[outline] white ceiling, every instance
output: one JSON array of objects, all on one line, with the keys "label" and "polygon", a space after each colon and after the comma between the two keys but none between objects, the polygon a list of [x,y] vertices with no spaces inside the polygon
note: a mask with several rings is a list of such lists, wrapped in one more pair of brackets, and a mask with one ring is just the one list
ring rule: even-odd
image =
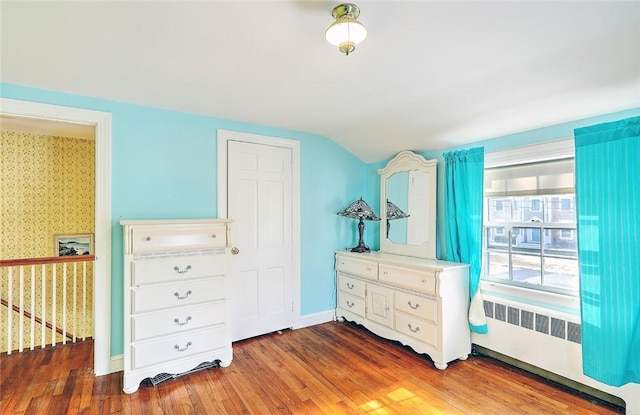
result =
[{"label": "white ceiling", "polygon": [[640,106],[640,1],[617,2],[613,1],[509,1],[359,1],[361,22],[368,28],[368,39],[347,57],[325,41],[323,33],[333,20],[329,13],[338,1],[206,1],[8,2],[0,2],[1,67],[0,78],[4,82],[152,106],[320,134],[335,141],[366,162],[380,161],[404,149],[434,150],[539,127]]}]

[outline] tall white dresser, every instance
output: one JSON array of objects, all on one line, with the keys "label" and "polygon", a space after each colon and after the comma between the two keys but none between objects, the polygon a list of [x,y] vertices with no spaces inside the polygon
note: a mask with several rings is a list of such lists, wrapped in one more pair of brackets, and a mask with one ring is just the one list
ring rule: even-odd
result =
[{"label": "tall white dresser", "polygon": [[429,354],[437,368],[443,370],[455,359],[465,360],[471,351],[471,338],[468,320],[469,294],[469,268],[467,264],[447,262],[436,259],[436,212],[437,160],[427,160],[419,154],[409,151],[401,151],[380,171],[380,251],[360,253],[345,250],[336,252],[337,318],[359,323],[379,336],[398,341],[420,353]]},{"label": "tall white dresser", "polygon": [[124,229],[124,370],[123,388],[125,393],[133,393],[138,389],[140,382],[146,378],[161,379],[188,372],[204,364],[226,366],[232,362],[232,356],[227,259],[230,242],[230,219],[199,219],[195,220],[124,220],[120,222]]}]

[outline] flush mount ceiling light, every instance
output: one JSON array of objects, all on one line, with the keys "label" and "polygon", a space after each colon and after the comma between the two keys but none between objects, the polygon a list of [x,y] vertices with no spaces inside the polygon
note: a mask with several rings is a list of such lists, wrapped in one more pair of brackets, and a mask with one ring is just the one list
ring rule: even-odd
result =
[{"label": "flush mount ceiling light", "polygon": [[332,11],[332,15],[336,20],[326,31],[326,40],[333,45],[337,46],[339,50],[347,55],[353,52],[358,44],[365,40],[367,33],[366,29],[357,19],[360,13],[359,9],[355,4],[349,3],[337,5]]}]

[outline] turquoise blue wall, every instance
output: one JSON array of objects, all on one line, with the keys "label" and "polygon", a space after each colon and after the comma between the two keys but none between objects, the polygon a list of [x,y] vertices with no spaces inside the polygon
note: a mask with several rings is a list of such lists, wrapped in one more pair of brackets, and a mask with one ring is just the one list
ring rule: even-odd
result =
[{"label": "turquoise blue wall", "polygon": [[[371,205],[376,213],[380,213],[380,199],[378,169],[384,167],[388,159],[367,165],[326,137],[300,132],[215,118],[7,84],[0,84],[1,97],[108,112],[112,113],[112,312],[111,355],[122,354],[123,331],[122,296],[122,231],[119,224],[120,219],[217,217],[216,129],[224,129],[285,138],[301,141],[301,314],[306,315],[329,310],[335,307],[335,296],[333,250],[357,245],[355,221],[340,217],[336,213],[361,196]],[[438,257],[442,258],[444,219],[442,204],[444,168],[443,151],[482,146],[489,151],[555,140],[572,136],[574,128],[640,115],[640,108],[636,108],[548,127],[436,151],[421,152],[425,157],[438,159]],[[366,222],[365,242],[374,250],[379,249],[379,222]],[[425,137],[425,148],[430,144]]]},{"label": "turquoise blue wall", "polygon": [[[448,151],[481,147],[487,152],[557,140],[566,138],[573,137],[573,129],[601,123],[614,121],[640,115],[640,107],[627,110],[591,117],[542,128],[522,132],[484,140],[472,142],[463,146],[452,147],[435,151],[416,151],[428,159],[438,159],[437,175],[438,189],[437,214],[437,256],[440,260],[446,257],[444,248],[445,244],[444,233],[445,226],[444,213],[444,161],[442,154]],[[370,182],[373,181],[378,169],[384,167],[391,158],[387,160],[367,165],[367,172],[366,176]],[[426,136],[424,148],[429,146],[429,140]],[[374,198],[374,189],[369,188],[371,192],[369,197]],[[379,202],[379,188],[376,197]]]},{"label": "turquoise blue wall", "polygon": [[324,137],[306,133],[197,115],[7,84],[0,84],[0,97],[108,112],[112,114],[112,275],[111,356],[123,353],[123,295],[122,230],[118,222],[122,219],[217,217],[217,178],[216,129],[225,129],[298,140],[301,144],[301,314],[307,315],[335,308],[335,293],[333,251],[356,243],[357,236],[353,221],[335,215],[353,200],[367,194],[368,182],[366,165],[334,142]]}]

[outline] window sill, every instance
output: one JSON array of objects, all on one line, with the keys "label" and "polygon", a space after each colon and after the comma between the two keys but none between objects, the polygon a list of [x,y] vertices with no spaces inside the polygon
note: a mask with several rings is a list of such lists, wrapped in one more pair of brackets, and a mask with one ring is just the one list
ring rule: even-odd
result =
[{"label": "window sill", "polygon": [[515,302],[527,304],[545,309],[549,309],[569,314],[575,316],[580,316],[580,301],[579,297],[570,296],[531,289],[523,288],[491,281],[480,281],[480,287],[483,297],[488,295],[513,301]]}]

